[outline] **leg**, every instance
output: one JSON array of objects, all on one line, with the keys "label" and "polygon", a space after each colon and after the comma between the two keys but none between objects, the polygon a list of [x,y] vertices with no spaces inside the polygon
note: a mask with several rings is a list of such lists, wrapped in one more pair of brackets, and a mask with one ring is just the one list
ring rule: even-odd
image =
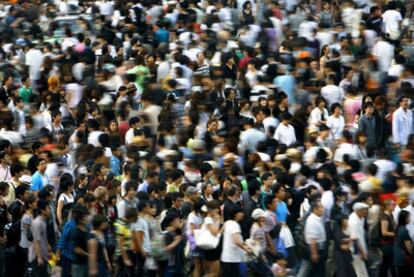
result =
[{"label": "leg", "polygon": [[200,277],[201,273],[201,259],[198,257],[194,257],[193,260],[194,268],[192,276],[195,277]]}]

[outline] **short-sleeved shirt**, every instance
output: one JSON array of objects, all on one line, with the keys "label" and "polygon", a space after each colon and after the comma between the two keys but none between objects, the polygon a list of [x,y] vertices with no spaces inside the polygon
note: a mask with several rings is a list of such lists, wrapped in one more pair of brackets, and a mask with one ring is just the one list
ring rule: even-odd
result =
[{"label": "short-sleeved shirt", "polygon": [[236,245],[233,240],[233,234],[239,234],[241,240],[241,230],[240,226],[236,221],[232,220],[227,220],[224,225],[223,242],[223,249],[221,255],[221,261],[227,263],[238,263],[243,262],[244,254],[243,250]]},{"label": "short-sleeved shirt", "polygon": [[30,228],[31,228],[31,224],[33,220],[32,216],[28,215],[29,214],[24,214],[21,220],[21,235],[19,245],[21,248],[25,248],[26,249],[30,247],[31,243],[28,239],[27,236],[27,229]]},{"label": "short-sleeved shirt", "polygon": [[[37,216],[33,221],[32,224],[31,229],[32,227],[33,242],[38,241],[40,245],[40,252],[43,259],[47,261],[49,258],[48,246],[47,231],[47,227],[46,222],[41,216]],[[31,262],[35,260],[36,256],[34,249],[33,244],[32,244],[29,249],[29,262]]]},{"label": "short-sleeved shirt", "polygon": [[139,216],[136,222],[137,223],[132,224],[132,230],[135,231],[139,231],[143,232],[143,250],[148,253],[149,253],[151,249],[150,232],[150,227],[148,221],[144,218]]},{"label": "short-sleeved shirt", "polygon": [[[387,231],[390,232],[395,232],[395,223],[394,219],[392,215],[390,215],[383,213],[380,218],[381,221],[387,221],[388,225]],[[380,227],[381,236],[381,240],[386,241],[392,241],[395,239],[393,238],[388,236],[384,236],[383,237],[382,232]]]},{"label": "short-sleeved shirt", "polygon": [[[74,247],[77,248],[81,248],[83,251],[88,252],[87,247],[88,233],[82,230],[78,227],[77,227],[73,233],[71,237],[72,242]],[[72,262],[75,264],[83,264],[81,265],[87,264],[88,261],[88,257],[84,255],[80,255],[76,253],[75,254],[75,260]]]}]

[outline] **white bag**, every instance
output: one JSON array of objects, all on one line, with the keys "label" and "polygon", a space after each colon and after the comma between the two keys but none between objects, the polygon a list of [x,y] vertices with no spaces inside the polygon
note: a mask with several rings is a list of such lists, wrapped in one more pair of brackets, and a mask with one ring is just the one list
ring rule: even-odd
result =
[{"label": "white bag", "polygon": [[292,234],[290,230],[287,226],[283,225],[281,228],[280,233],[280,238],[282,238],[286,248],[289,248],[295,246],[295,243]]},{"label": "white bag", "polygon": [[195,242],[197,246],[198,247],[205,250],[210,250],[214,249],[218,246],[220,239],[220,234],[216,236],[213,235],[207,228],[208,227],[203,228],[204,226],[200,229],[198,229],[194,230],[194,236]]}]

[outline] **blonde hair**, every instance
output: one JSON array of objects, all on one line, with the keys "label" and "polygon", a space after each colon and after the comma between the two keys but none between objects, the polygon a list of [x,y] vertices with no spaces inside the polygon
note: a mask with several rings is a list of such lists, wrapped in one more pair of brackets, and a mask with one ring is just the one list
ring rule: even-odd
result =
[{"label": "blonde hair", "polygon": [[107,188],[102,186],[97,187],[94,191],[94,195],[97,201],[101,200],[108,192]]},{"label": "blonde hair", "polygon": [[58,76],[55,75],[48,78],[48,86],[49,90],[52,90],[53,91],[58,89],[60,85],[60,81]]}]

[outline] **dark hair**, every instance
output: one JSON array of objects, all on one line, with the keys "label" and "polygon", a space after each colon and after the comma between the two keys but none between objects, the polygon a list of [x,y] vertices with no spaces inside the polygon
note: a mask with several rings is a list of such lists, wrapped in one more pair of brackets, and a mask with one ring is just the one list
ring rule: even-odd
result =
[{"label": "dark hair", "polygon": [[265,195],[264,199],[263,203],[264,201],[264,207],[267,209],[272,203],[275,198],[275,195],[273,194],[268,194],[270,195]]},{"label": "dark hair", "polygon": [[39,158],[36,163],[36,167],[38,167],[39,166],[41,162],[46,161],[44,158]]},{"label": "dark hair", "polygon": [[250,196],[254,195],[256,192],[256,191],[260,190],[261,186],[261,184],[257,179],[253,179],[248,182],[248,192]]},{"label": "dark hair", "polygon": [[339,103],[333,103],[330,108],[331,115],[332,114],[333,114],[335,110],[335,109],[339,107],[339,108],[343,108],[342,107]]},{"label": "dark hair", "polygon": [[106,218],[105,216],[100,214],[96,214],[96,216],[95,214],[92,220],[92,225],[94,230],[95,229],[99,228],[102,224],[106,222]]},{"label": "dark hair", "polygon": [[137,210],[134,208],[127,208],[125,214],[125,218],[128,219],[133,219],[137,217]]},{"label": "dark hair", "polygon": [[6,182],[0,182],[0,191],[2,192],[6,191],[9,187],[9,184]]},{"label": "dark hair", "polygon": [[39,212],[46,209],[46,207],[50,206],[49,205],[49,202],[43,199],[39,199],[38,202],[37,208]]},{"label": "dark hair", "polygon": [[20,199],[25,193],[28,189],[28,187],[24,185],[19,185],[21,186],[17,186],[15,190],[15,197],[18,199]]},{"label": "dark hair", "polygon": [[127,192],[131,190],[132,188],[135,192],[137,190],[138,184],[136,181],[130,180],[132,181],[128,181],[125,185],[125,192]]},{"label": "dark hair", "polygon": [[194,209],[195,213],[199,213],[201,212],[201,208],[205,205],[205,201],[201,198],[199,197],[195,202],[193,206],[193,211]]},{"label": "dark hair", "polygon": [[410,214],[408,211],[402,210],[401,210],[398,217],[398,226],[403,226],[407,225],[407,219],[409,218]]},{"label": "dark hair", "polygon": [[25,200],[24,202],[25,204],[25,209],[29,209],[30,208],[30,204],[32,204],[37,201],[37,197],[33,195],[29,195]]}]

